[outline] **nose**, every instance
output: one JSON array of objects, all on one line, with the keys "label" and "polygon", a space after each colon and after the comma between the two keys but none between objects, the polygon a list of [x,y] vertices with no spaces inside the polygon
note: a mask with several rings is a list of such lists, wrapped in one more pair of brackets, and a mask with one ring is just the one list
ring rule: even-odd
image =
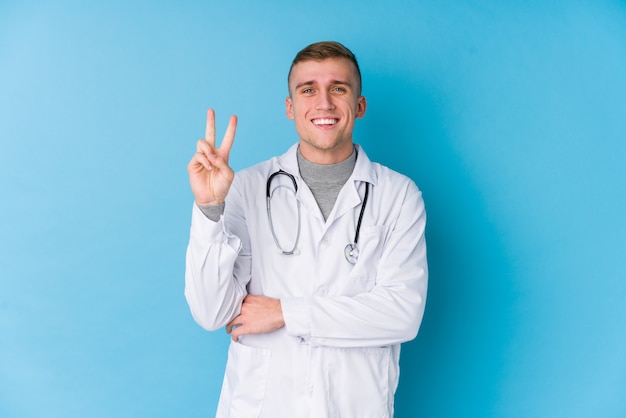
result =
[{"label": "nose", "polygon": [[317,97],[318,99],[316,105],[317,109],[320,110],[331,110],[335,108],[330,92],[323,90],[321,90]]}]

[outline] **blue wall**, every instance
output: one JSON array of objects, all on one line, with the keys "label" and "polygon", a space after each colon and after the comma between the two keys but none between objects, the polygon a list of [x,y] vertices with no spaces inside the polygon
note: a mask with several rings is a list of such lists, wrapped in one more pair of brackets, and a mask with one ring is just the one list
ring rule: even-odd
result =
[{"label": "blue wall", "polygon": [[369,106],[367,116],[357,124],[356,138],[373,158],[411,176],[423,190],[429,215],[427,232],[431,278],[426,315],[418,339],[403,346],[401,385],[396,400],[398,418],[626,417],[626,16],[626,3],[619,1],[521,2],[479,1],[321,1],[316,3],[115,1],[106,2],[0,0],[0,416],[5,418],[212,417],[220,388],[228,341],[224,332],[206,333],[192,321],[183,296],[184,258],[192,200],[185,167],[204,128],[205,109],[215,106],[222,133],[230,113],[238,113],[240,124],[231,162],[239,169],[283,151],[298,138],[284,114],[287,69],[294,54],[308,43],[329,38],[346,43],[360,58]]}]

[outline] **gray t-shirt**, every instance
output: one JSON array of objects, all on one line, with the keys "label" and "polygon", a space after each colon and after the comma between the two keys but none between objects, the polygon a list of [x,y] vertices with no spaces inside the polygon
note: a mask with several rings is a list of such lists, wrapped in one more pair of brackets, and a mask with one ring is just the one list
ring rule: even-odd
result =
[{"label": "gray t-shirt", "polygon": [[342,162],[334,164],[326,165],[317,164],[309,161],[304,158],[298,150],[297,156],[300,173],[303,179],[310,189],[326,221],[333,208],[340,190],[352,174],[356,161],[357,154],[354,148],[351,156]]}]

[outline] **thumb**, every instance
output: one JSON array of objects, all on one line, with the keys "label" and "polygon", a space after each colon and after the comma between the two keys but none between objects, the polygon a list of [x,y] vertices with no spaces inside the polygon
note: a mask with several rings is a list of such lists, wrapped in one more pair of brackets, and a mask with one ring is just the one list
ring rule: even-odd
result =
[{"label": "thumb", "polygon": [[213,153],[208,153],[207,157],[210,163],[217,168],[221,173],[227,177],[231,181],[234,176],[232,175],[233,171],[230,167],[225,159]]}]

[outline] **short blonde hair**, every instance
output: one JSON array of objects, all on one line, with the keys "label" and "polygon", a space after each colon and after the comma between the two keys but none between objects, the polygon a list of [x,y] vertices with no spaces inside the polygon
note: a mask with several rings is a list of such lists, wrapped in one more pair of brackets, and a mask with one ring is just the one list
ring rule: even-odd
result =
[{"label": "short blonde hair", "polygon": [[358,84],[358,95],[361,95],[362,83],[360,69],[355,55],[346,47],[339,42],[329,41],[324,41],[311,44],[299,51],[292,62],[288,75],[288,84],[294,66],[300,62],[311,60],[318,61],[331,58],[347,58],[354,66]]}]

